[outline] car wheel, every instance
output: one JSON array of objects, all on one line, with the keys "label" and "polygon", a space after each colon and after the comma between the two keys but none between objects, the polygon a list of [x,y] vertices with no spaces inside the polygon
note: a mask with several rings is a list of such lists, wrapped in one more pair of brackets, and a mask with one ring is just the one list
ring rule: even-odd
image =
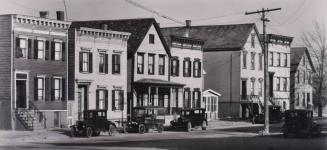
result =
[{"label": "car wheel", "polygon": [[202,130],[206,130],[207,126],[207,125],[206,121],[203,121],[202,124],[201,128]]},{"label": "car wheel", "polygon": [[113,136],[115,131],[115,126],[111,125],[109,125],[109,129],[108,132],[109,136]]},{"label": "car wheel", "polygon": [[93,133],[93,131],[91,127],[87,127],[86,131],[86,135],[88,138],[92,137]]},{"label": "car wheel", "polygon": [[138,132],[141,134],[144,134],[146,130],[145,125],[144,124],[140,124],[138,128]]},{"label": "car wheel", "polygon": [[75,127],[71,127],[70,131],[70,135],[71,137],[75,137],[76,136],[76,132]]},{"label": "car wheel", "polygon": [[163,125],[158,125],[158,132],[161,133],[162,133],[164,129]]},{"label": "car wheel", "polygon": [[188,122],[186,127],[186,131],[189,132],[191,131],[192,126],[191,122]]}]

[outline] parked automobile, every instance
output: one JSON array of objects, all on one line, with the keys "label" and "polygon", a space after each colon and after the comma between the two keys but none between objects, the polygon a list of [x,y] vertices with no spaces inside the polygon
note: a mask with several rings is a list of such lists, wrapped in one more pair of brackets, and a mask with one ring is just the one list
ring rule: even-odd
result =
[{"label": "parked automobile", "polygon": [[321,133],[321,125],[320,125],[313,121],[313,115],[312,111],[308,110],[288,110],[286,111],[285,112],[285,123],[283,126],[282,130],[284,137],[288,137],[290,134],[299,135],[306,135],[307,137],[311,137],[311,135],[319,136]]},{"label": "parked automobile", "polygon": [[206,130],[206,128],[208,124],[207,119],[204,108],[192,108],[188,109],[182,109],[181,112],[180,117],[177,117],[179,118],[173,120],[170,122],[171,128],[175,129],[182,128],[189,132],[191,131],[191,129],[197,126],[201,126],[202,130]]},{"label": "parked automobile", "polygon": [[100,135],[100,132],[108,132],[111,137],[116,129],[116,125],[111,121],[107,120],[107,111],[105,110],[85,110],[83,113],[83,120],[80,120],[76,121],[76,124],[71,126],[70,128],[71,130],[71,135],[72,137],[80,135],[86,135],[87,137],[96,136]]},{"label": "parked automobile", "polygon": [[158,114],[165,114],[166,109],[164,107],[150,106],[144,106],[140,107],[134,107],[133,110],[132,117],[131,121],[127,122],[126,128],[127,126],[127,131],[136,131],[142,134],[146,132],[150,129],[152,129],[157,130],[160,134],[164,129],[164,127],[163,126],[165,122],[165,119],[160,119],[158,118]]},{"label": "parked automobile", "polygon": [[[277,105],[270,105],[269,108],[269,123],[280,123],[282,122],[282,118],[281,107]],[[260,113],[255,115],[254,114],[252,121],[253,124],[262,124],[264,123],[264,119],[265,119],[264,113]]]}]

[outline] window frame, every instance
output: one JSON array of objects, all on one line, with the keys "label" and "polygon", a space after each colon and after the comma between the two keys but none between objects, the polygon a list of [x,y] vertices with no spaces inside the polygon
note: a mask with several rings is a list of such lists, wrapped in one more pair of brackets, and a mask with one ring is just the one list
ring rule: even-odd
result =
[{"label": "window frame", "polygon": [[[45,99],[45,76],[38,76],[36,77],[37,81],[37,100],[44,101]],[[42,86],[40,89],[39,85],[40,85],[39,82],[40,78],[42,81]],[[40,98],[39,92],[41,89],[42,94],[42,98]]]},{"label": "window frame", "polygon": [[[90,71],[89,68],[90,62],[89,53],[91,52],[82,51],[80,52],[82,56],[82,70],[81,71],[85,73],[88,73]],[[86,69],[86,70],[83,69],[87,68]]]},{"label": "window frame", "polygon": [[184,58],[183,65],[183,76],[186,77],[191,77],[191,68],[192,70],[191,63],[192,65],[190,58]]},{"label": "window frame", "polygon": [[[36,42],[37,40],[37,59],[45,59],[45,49],[46,45],[45,40],[41,39],[37,39]],[[43,44],[43,49],[40,49],[39,42],[42,42]],[[43,53],[42,57],[41,58],[39,52],[42,51]]]},{"label": "window frame", "polygon": [[242,68],[245,69],[247,68],[247,51],[243,51],[243,55],[242,53],[243,59],[243,64]]},{"label": "window frame", "polygon": [[[106,59],[105,61],[106,57],[105,59],[106,55],[106,53],[104,53],[100,52],[99,55],[99,73],[106,73],[106,63],[105,65]],[[102,64],[101,62],[102,59]]]},{"label": "window frame", "polygon": [[123,106],[124,108],[124,91],[122,90],[112,90],[112,110],[115,111],[122,111],[124,110]]},{"label": "window frame", "polygon": [[[172,58],[171,61],[171,68],[172,66],[171,71],[171,75],[173,76],[177,76],[175,77],[179,76],[179,59],[177,58]],[[173,63],[176,62],[176,64]]]},{"label": "window frame", "polygon": [[158,73],[160,75],[165,75],[165,55],[159,55]]},{"label": "window frame", "polygon": [[[62,77],[58,76],[54,76],[53,79],[53,85],[54,83],[53,88],[53,96],[54,100],[62,100],[62,93],[63,87],[62,87],[63,85],[62,80],[63,82]],[[58,84],[59,82],[58,88],[60,89],[56,89],[56,80],[59,80]],[[57,95],[60,96],[56,98],[56,92],[60,93]]]},{"label": "window frame", "polygon": [[[56,61],[62,60],[62,55],[63,57],[62,52],[62,42],[60,41],[54,41],[54,54],[53,59]],[[56,47],[56,44],[57,46],[59,43],[59,51]],[[59,58],[56,58],[57,54],[56,56],[57,53],[60,53],[58,54]]]},{"label": "window frame", "polygon": [[[137,64],[136,62],[137,66],[137,70],[136,68],[137,71],[137,74],[144,74],[144,55],[146,54],[142,53],[137,53]],[[142,62],[139,62],[139,59],[142,58]]]},{"label": "window frame", "polygon": [[274,66],[274,53],[273,52],[269,52],[270,55],[268,56],[271,56],[267,59],[269,59],[268,64],[270,66]]},{"label": "window frame", "polygon": [[281,90],[280,85],[280,77],[276,77],[276,91],[280,91]]},{"label": "window frame", "polygon": [[[201,70],[202,66],[201,68],[201,63],[200,59],[195,59],[193,63],[194,63],[193,68],[193,76],[197,78],[200,78],[201,76]],[[197,65],[198,68],[196,68]]]},{"label": "window frame", "polygon": [[155,44],[155,35],[153,34],[149,34],[149,44]]},{"label": "window frame", "polygon": [[255,70],[255,57],[256,53],[255,52],[251,52],[251,70]]},{"label": "window frame", "polygon": [[112,63],[113,61],[112,66],[112,73],[115,74],[120,74],[121,72],[121,66],[120,68],[121,64],[121,58],[120,60],[121,56],[120,54],[112,54]]},{"label": "window frame", "polygon": [[[148,74],[150,75],[154,75],[155,73],[155,54],[148,54]],[[151,59],[150,58],[152,58],[152,62]]]},{"label": "window frame", "polygon": [[[15,39],[19,39],[19,47],[16,47],[16,51],[15,52],[17,53],[17,49],[19,48],[21,52],[22,56],[20,57],[17,56],[17,54],[16,54],[16,58],[19,58],[28,59],[29,48],[27,47],[29,47],[28,42],[28,38],[26,37],[18,37]],[[22,43],[20,42],[24,41],[25,43],[24,42],[25,47],[23,48],[22,47]],[[24,49],[24,52],[26,53],[23,53],[23,49]]]}]

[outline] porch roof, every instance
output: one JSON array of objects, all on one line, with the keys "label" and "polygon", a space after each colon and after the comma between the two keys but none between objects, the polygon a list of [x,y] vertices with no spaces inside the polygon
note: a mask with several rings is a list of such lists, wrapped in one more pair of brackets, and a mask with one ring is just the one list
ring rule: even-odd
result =
[{"label": "porch roof", "polygon": [[150,85],[157,86],[165,86],[178,87],[182,87],[186,85],[184,84],[178,83],[164,80],[156,79],[145,78],[138,80],[133,83],[138,84],[145,85],[149,86]]}]

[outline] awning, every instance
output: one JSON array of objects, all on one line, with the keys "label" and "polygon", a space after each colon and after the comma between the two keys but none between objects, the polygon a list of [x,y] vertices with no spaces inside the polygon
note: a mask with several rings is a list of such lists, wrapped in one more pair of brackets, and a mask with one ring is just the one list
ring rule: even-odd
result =
[{"label": "awning", "polygon": [[153,86],[162,86],[177,87],[182,87],[186,85],[184,84],[178,83],[164,80],[156,79],[143,78],[143,79],[138,80],[133,83],[137,85]]}]

